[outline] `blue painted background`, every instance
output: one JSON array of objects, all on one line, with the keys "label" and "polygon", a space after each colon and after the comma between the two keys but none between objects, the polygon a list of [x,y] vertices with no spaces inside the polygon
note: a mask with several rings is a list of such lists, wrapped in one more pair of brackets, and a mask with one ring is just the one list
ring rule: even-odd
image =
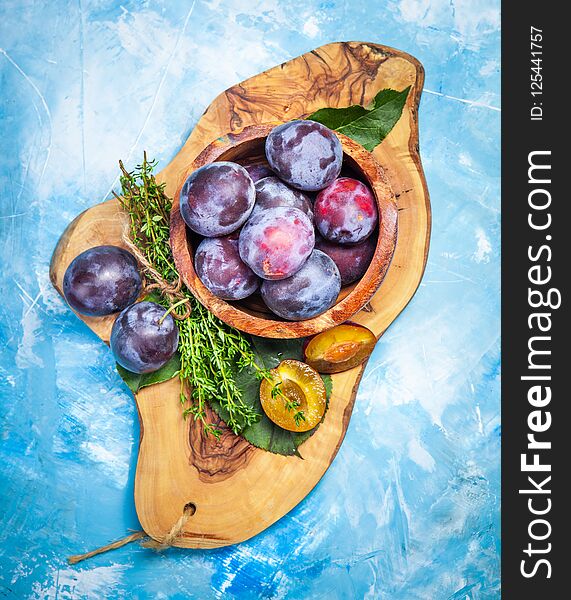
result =
[{"label": "blue painted background", "polygon": [[[0,239],[2,280],[0,386],[1,393],[0,598],[255,598],[486,599],[499,597],[499,254],[499,1],[495,0],[230,0],[151,2],[3,0],[0,9]],[[351,39],[378,42],[404,49],[423,61],[427,77],[420,113],[421,152],[432,200],[434,224],[431,251],[425,277],[416,297],[379,343],[365,373],[347,436],[335,463],[311,495],[289,515],[259,537],[236,547],[207,552],[171,550],[160,556],[134,545],[70,568],[66,555],[91,549],[139,528],[132,500],[138,429],[133,400],[116,373],[110,353],[72,314],[50,286],[47,272],[51,251],[68,222],[81,211],[107,197],[116,184],[118,158],[133,166],[145,148],[165,165],[178,150],[206,106],[223,89],[251,75],[328,42]]]}]

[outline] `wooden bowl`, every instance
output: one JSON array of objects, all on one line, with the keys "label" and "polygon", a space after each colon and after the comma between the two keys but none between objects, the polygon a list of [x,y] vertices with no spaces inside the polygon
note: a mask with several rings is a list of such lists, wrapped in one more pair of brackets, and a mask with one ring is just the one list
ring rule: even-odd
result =
[{"label": "wooden bowl", "polygon": [[[199,301],[224,322],[242,331],[259,336],[274,338],[298,338],[316,334],[348,320],[367,304],[379,288],[388,269],[396,246],[398,213],[394,194],[382,168],[373,156],[355,141],[342,134],[336,133],[342,145],[344,154],[343,167],[368,184],[373,192],[381,216],[375,253],[365,274],[358,282],[342,289],[334,306],[316,317],[301,321],[285,321],[273,314],[255,297],[235,302],[228,302],[213,295],[201,282],[194,269],[192,241],[193,234],[186,226],[180,213],[179,201],[182,184],[177,191],[172,206],[170,233],[172,249],[177,269],[184,282]],[[218,161],[231,161],[243,164],[264,162],[264,146],[267,135],[278,123],[248,126],[238,133],[228,134],[212,142],[196,158],[182,178],[183,183],[190,173],[207,164]]]}]

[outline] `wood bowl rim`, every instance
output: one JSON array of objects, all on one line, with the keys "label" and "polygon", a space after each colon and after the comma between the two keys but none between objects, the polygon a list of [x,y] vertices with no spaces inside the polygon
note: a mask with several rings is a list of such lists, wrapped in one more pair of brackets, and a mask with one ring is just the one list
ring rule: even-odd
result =
[{"label": "wood bowl rim", "polygon": [[381,217],[376,248],[367,271],[347,295],[326,311],[310,319],[299,321],[291,321],[268,319],[255,316],[217,297],[206,288],[195,272],[191,244],[187,234],[187,228],[180,212],[180,194],[185,181],[190,174],[202,166],[216,161],[229,150],[267,136],[271,130],[283,122],[274,122],[248,126],[238,132],[225,134],[208,144],[181,175],[181,182],[173,199],[170,226],[170,242],[176,267],[184,283],[198,300],[209,310],[227,324],[249,334],[271,338],[299,338],[316,334],[347,321],[362,309],[372,298],[378,290],[390,266],[395,250],[398,232],[398,211],[395,195],[382,167],[373,155],[354,140],[338,132],[334,132],[340,141],[345,155],[350,157],[358,166],[373,192]]}]

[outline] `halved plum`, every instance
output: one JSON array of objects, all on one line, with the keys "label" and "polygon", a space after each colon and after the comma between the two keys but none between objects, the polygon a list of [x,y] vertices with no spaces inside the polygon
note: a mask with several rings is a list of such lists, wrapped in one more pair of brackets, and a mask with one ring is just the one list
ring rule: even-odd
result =
[{"label": "halved plum", "polygon": [[281,428],[291,431],[302,432],[312,429],[319,424],[325,412],[326,406],[326,390],[322,378],[313,368],[300,361],[290,359],[282,361],[275,369],[270,370],[272,378],[263,380],[260,387],[260,398],[262,407],[268,418]]},{"label": "halved plum", "polygon": [[325,331],[308,339],[304,345],[304,359],[308,365],[320,373],[339,373],[350,369],[361,364],[367,360],[374,349],[377,339],[373,332],[366,327],[355,323],[348,322]]}]

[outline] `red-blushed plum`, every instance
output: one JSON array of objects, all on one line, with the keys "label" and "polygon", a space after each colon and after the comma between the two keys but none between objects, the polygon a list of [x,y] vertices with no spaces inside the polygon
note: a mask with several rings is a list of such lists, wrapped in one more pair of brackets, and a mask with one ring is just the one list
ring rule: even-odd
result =
[{"label": "red-blushed plum", "polygon": [[141,291],[142,283],[136,260],[132,254],[119,247],[106,245],[91,248],[78,255],[70,264],[65,273],[63,281],[63,291],[65,299],[74,310],[83,315],[90,316],[103,316],[112,314],[122,310],[135,302]]},{"label": "red-blushed plum", "polygon": [[232,162],[214,162],[198,169],[191,174],[184,183],[180,195],[180,212],[185,222],[191,230],[205,237],[216,237],[226,235],[236,230],[248,219],[255,202],[255,189],[253,181],[244,167]]},{"label": "red-blushed plum", "polygon": [[250,216],[253,216],[262,210],[279,206],[290,206],[298,209],[305,213],[313,224],[313,214],[312,203],[304,193],[298,190],[293,189],[276,177],[266,177],[256,182],[255,186],[256,190],[256,200],[253,211]]},{"label": "red-blushed plum", "polygon": [[294,120],[274,128],[267,137],[265,147],[266,157],[271,167],[280,178],[290,185],[303,191],[315,191],[323,189],[335,180],[338,176],[342,167],[343,153],[341,143],[333,131],[321,124],[310,120]]},{"label": "red-blushed plum", "polygon": [[320,192],[317,196],[314,208],[315,224],[322,236],[330,241],[342,244],[354,244],[362,241],[372,234],[378,222],[378,213],[375,199],[370,189],[361,182],[351,178],[343,177],[336,180],[328,187]]},{"label": "red-blushed plum", "polygon": [[232,234],[231,236],[216,238],[205,238],[199,245],[195,253],[194,266],[197,274],[202,282],[215,296],[227,300],[239,300],[247,297],[256,291],[259,286],[259,277],[241,260],[238,249],[238,240],[236,235]]},{"label": "red-blushed plum", "polygon": [[255,183],[260,180],[267,177],[273,176],[274,172],[265,164],[261,163],[256,163],[258,164],[244,165],[244,167],[250,176],[253,182]]},{"label": "red-blushed plum", "polygon": [[261,211],[248,220],[240,232],[239,241],[239,251],[241,259],[262,279],[276,280],[288,278],[300,269],[311,253],[314,247],[315,235],[313,226],[306,214],[296,208],[279,206]]},{"label": "red-blushed plum", "polygon": [[377,240],[377,235],[372,235],[363,241],[353,245],[343,245],[330,242],[317,234],[316,237],[315,247],[329,256],[335,263],[339,270],[341,278],[341,282],[343,286],[350,284],[361,278],[366,271],[371,261],[375,251]]},{"label": "red-blushed plum", "polygon": [[261,294],[264,301],[270,310],[284,319],[296,321],[308,319],[317,316],[328,309],[335,303],[341,287],[341,280],[339,272],[333,260],[319,250],[314,250],[301,269],[289,278],[277,281],[262,281]]},{"label": "red-blushed plum", "polygon": [[179,333],[173,317],[169,314],[165,317],[166,309],[158,304],[148,301],[143,301],[133,305],[122,311],[115,321],[111,331],[110,346],[116,361],[123,367],[132,372],[141,374],[156,371],[169,361],[177,350]]}]

